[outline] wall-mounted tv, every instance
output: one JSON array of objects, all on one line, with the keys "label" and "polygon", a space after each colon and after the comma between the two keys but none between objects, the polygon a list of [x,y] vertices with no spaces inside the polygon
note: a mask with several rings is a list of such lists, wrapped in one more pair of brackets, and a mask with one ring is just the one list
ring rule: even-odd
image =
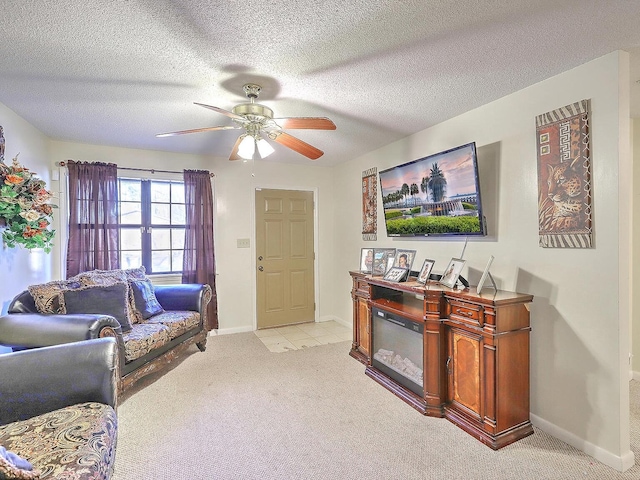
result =
[{"label": "wall-mounted tv", "polygon": [[475,142],[464,145],[385,170],[379,172],[386,228],[388,236],[482,236],[487,234],[482,209]]}]

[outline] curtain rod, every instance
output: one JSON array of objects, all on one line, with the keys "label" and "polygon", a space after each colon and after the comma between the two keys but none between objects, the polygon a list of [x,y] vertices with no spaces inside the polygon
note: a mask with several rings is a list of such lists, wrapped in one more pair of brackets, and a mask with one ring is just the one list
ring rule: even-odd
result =
[{"label": "curtain rod", "polygon": [[[123,167],[117,166],[117,169],[121,170],[140,171],[149,172],[153,174],[157,172],[160,173],[166,173],[181,174],[184,172],[180,171],[159,170],[155,169],[147,169],[128,167]],[[65,161],[61,161],[56,164],[64,168],[66,165]],[[215,173],[210,173],[210,177],[215,177]]]}]

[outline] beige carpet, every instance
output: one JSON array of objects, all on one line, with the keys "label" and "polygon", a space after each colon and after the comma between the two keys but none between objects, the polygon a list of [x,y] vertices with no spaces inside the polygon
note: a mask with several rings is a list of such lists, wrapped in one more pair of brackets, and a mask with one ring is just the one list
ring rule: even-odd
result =
[{"label": "beige carpet", "polygon": [[[466,480],[561,479],[640,479],[640,465],[622,474],[537,429],[535,434],[496,452],[482,444],[445,419],[424,417],[364,374],[364,366],[348,356],[349,341],[282,353],[271,353],[252,332],[210,338],[206,353],[195,350],[166,373],[145,380],[122,400],[118,411],[119,433],[114,480],[175,479],[363,479],[462,479]],[[632,407],[633,450],[639,461],[640,401]],[[638,382],[632,382],[632,396],[640,397]]]}]

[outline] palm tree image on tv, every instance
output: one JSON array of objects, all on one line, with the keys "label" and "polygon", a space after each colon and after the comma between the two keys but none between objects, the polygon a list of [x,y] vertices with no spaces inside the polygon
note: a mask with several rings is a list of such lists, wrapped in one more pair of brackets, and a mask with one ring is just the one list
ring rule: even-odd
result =
[{"label": "palm tree image on tv", "polygon": [[475,148],[463,147],[412,162],[380,172],[380,181],[387,233],[393,235],[484,234],[481,227],[479,209],[479,191],[475,161]]},{"label": "palm tree image on tv", "polygon": [[406,197],[410,192],[409,186],[406,183],[402,185],[400,193],[405,200],[405,207],[406,205]]},{"label": "palm tree image on tv", "polygon": [[428,185],[430,178],[429,176],[428,176],[421,178],[420,189],[423,194],[424,192],[428,199]]},{"label": "palm tree image on tv", "polygon": [[419,192],[419,190],[417,184],[413,183],[412,183],[410,187],[410,193],[412,197],[413,203],[414,206],[416,204],[415,199],[415,194],[416,196]]}]

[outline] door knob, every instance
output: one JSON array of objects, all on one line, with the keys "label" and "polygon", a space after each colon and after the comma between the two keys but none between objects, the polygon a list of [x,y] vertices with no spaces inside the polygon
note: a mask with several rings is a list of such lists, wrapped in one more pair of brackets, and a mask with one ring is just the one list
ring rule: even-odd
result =
[{"label": "door knob", "polygon": [[263,266],[259,266],[258,269],[259,271],[263,271],[264,270]]},{"label": "door knob", "polygon": [[261,257],[260,255],[258,258],[259,261],[262,261],[263,259],[262,255]]}]

